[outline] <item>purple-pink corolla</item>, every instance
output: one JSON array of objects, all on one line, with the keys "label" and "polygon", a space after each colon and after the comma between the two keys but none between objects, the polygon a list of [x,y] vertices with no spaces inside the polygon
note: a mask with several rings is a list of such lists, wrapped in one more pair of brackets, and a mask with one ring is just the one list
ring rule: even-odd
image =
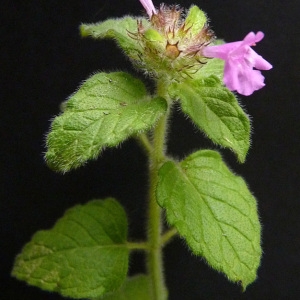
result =
[{"label": "purple-pink corolla", "polygon": [[[205,47],[202,51],[202,54],[207,57],[217,58],[225,60],[224,77],[223,79],[226,86],[231,90],[247,96],[252,94],[255,91],[265,86],[264,82],[264,78],[259,70],[267,70],[271,69],[272,65],[254,51],[250,46],[255,46],[255,44],[263,39],[264,35],[261,31],[256,33],[250,32],[244,39],[243,41],[228,43],[222,45],[210,46]],[[253,68],[258,69],[258,70],[254,70]]]},{"label": "purple-pink corolla", "polygon": [[[235,91],[246,96],[250,95],[255,91],[265,86],[264,81],[264,77],[259,70],[268,70],[272,68],[272,65],[254,51],[251,47],[256,45],[256,43],[262,40],[265,35],[261,32],[256,33],[251,32],[241,41],[212,46],[209,46],[213,38],[213,34],[206,23],[195,36],[189,35],[189,31],[193,26],[187,26],[181,16],[181,11],[176,6],[169,8],[163,5],[157,10],[155,8],[151,0],[139,0],[145,9],[154,28],[166,34],[167,39],[165,55],[173,60],[172,67],[176,66],[176,61],[186,55],[192,57],[196,57],[198,62],[202,62],[202,58],[218,58],[224,60],[225,64],[223,80],[228,89]],[[141,26],[138,33],[143,34],[143,29]],[[160,52],[156,50],[151,54],[156,55]],[[184,66],[180,68],[184,71]],[[187,67],[191,68],[191,64]]]},{"label": "purple-pink corolla", "polygon": [[149,17],[150,19],[153,13],[156,14],[156,10],[151,0],[140,0],[141,3],[145,9]]}]

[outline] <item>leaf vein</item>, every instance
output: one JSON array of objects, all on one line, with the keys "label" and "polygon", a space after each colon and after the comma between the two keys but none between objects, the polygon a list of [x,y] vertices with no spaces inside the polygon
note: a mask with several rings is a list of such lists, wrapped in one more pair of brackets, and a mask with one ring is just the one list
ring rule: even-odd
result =
[{"label": "leaf vein", "polygon": [[[69,221],[72,222],[76,224],[86,232],[87,236],[89,236],[98,246],[99,242],[99,241],[94,238],[89,231],[88,228],[87,228],[82,224],[84,223],[82,223],[77,220],[72,218],[72,216],[66,216],[66,217],[65,221]],[[82,213],[84,213],[83,209],[81,212]],[[100,224],[99,222],[98,224]]]}]

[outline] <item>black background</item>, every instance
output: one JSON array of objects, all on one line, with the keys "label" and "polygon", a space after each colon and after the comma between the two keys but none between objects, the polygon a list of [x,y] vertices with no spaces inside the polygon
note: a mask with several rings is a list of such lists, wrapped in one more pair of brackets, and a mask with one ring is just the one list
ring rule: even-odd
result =
[{"label": "black background", "polygon": [[[1,112],[1,249],[1,299],[63,299],[59,295],[41,291],[9,276],[15,256],[36,230],[50,228],[66,209],[78,203],[84,203],[93,198],[116,197],[125,207],[130,219],[130,231],[132,236],[138,239],[143,237],[143,231],[147,185],[147,162],[143,153],[131,139],[115,149],[106,149],[97,161],[90,162],[84,167],[64,175],[53,173],[43,161],[44,135],[48,130],[51,117],[58,113],[60,103],[76,90],[80,82],[94,72],[101,70],[110,71],[123,70],[135,73],[129,63],[112,41],[97,41],[79,38],[78,27],[81,22],[96,22],[111,17],[120,17],[125,14],[140,15],[143,9],[137,0],[107,1],[2,1],[1,8]],[[233,154],[226,150],[222,150],[223,156],[233,170],[245,178],[258,201],[260,216],[263,227],[263,257],[257,280],[242,294],[238,286],[227,281],[224,276],[212,270],[199,258],[193,256],[179,238],[167,247],[165,253],[167,283],[170,288],[170,300],[185,299],[296,299],[300,296],[299,216],[300,210],[299,187],[299,115],[300,111],[299,94],[299,1],[228,0],[193,1],[206,12],[218,37],[231,41],[241,40],[248,32],[262,30],[265,34],[264,40],[257,45],[255,50],[275,66],[271,71],[264,72],[266,79],[266,87],[249,97],[239,97],[244,107],[251,116],[253,125],[252,144],[246,163],[242,165],[238,164]],[[174,111],[169,143],[169,153],[181,158],[199,148],[210,147],[215,148],[180,112]],[[143,271],[143,255],[134,255],[131,260],[131,273]],[[180,1],[181,6],[189,7],[192,1]]]}]

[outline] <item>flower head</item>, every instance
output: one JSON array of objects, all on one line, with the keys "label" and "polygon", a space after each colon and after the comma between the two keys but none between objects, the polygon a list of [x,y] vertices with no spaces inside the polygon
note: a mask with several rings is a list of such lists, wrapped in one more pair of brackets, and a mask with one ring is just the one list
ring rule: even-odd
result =
[{"label": "flower head", "polygon": [[210,46],[214,39],[214,33],[209,28],[205,13],[196,6],[192,6],[187,12],[177,6],[169,6],[162,4],[157,10],[153,5],[152,0],[139,0],[148,14],[150,22],[146,23],[138,22],[138,32],[130,35],[138,41],[142,49],[138,59],[134,61],[137,66],[155,76],[166,76],[177,79],[185,75],[192,77],[206,63],[209,58],[218,58],[225,61],[224,75],[223,78],[225,84],[230,90],[239,92],[240,94],[249,95],[264,86],[264,78],[259,70],[268,70],[272,68],[272,65],[255,52],[251,47],[263,39],[264,35],[261,31],[256,33],[250,32],[242,41]]},{"label": "flower head", "polygon": [[[251,47],[256,45],[256,43],[262,40],[265,35],[261,32],[257,32],[257,34],[250,32],[244,39],[243,41],[228,43],[222,45],[210,46],[203,48],[202,53],[205,57],[218,58],[225,60],[224,77],[223,79],[226,86],[231,90],[235,90],[239,93],[246,96],[250,95],[255,91],[262,88],[264,85],[264,78],[259,70],[267,70],[271,69],[272,65],[254,51]],[[258,70],[254,70],[253,68],[258,69]]]},{"label": "flower head", "polygon": [[206,46],[213,40],[214,36],[213,32],[209,28],[205,13],[196,6],[192,6],[188,11],[182,9],[177,5],[169,6],[162,4],[156,9],[151,0],[140,0],[147,13],[150,21],[138,20],[138,29],[136,33],[130,33],[131,37],[137,40],[142,49],[138,59],[134,62],[138,67],[155,76],[177,78],[185,75],[189,76],[198,71],[208,59],[201,54],[201,49]]}]

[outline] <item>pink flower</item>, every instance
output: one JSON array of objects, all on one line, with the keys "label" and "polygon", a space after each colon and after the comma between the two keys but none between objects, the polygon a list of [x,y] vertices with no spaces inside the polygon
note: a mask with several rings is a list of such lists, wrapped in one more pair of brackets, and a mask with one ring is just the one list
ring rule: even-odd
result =
[{"label": "pink flower", "polygon": [[151,19],[153,13],[156,14],[156,10],[151,0],[140,0],[141,3],[145,9],[150,19]]},{"label": "pink flower", "polygon": [[[226,86],[233,91],[235,90],[239,93],[246,96],[250,95],[255,91],[265,86],[264,82],[264,78],[259,70],[267,70],[271,69],[272,65],[254,51],[250,46],[255,46],[255,44],[263,39],[264,35],[261,31],[256,33],[250,32],[244,39],[243,41],[228,43],[222,45],[210,46],[205,47],[202,52],[205,57],[217,58],[225,60],[224,77],[223,79]],[[254,70],[253,68],[258,69],[258,70]]]}]

